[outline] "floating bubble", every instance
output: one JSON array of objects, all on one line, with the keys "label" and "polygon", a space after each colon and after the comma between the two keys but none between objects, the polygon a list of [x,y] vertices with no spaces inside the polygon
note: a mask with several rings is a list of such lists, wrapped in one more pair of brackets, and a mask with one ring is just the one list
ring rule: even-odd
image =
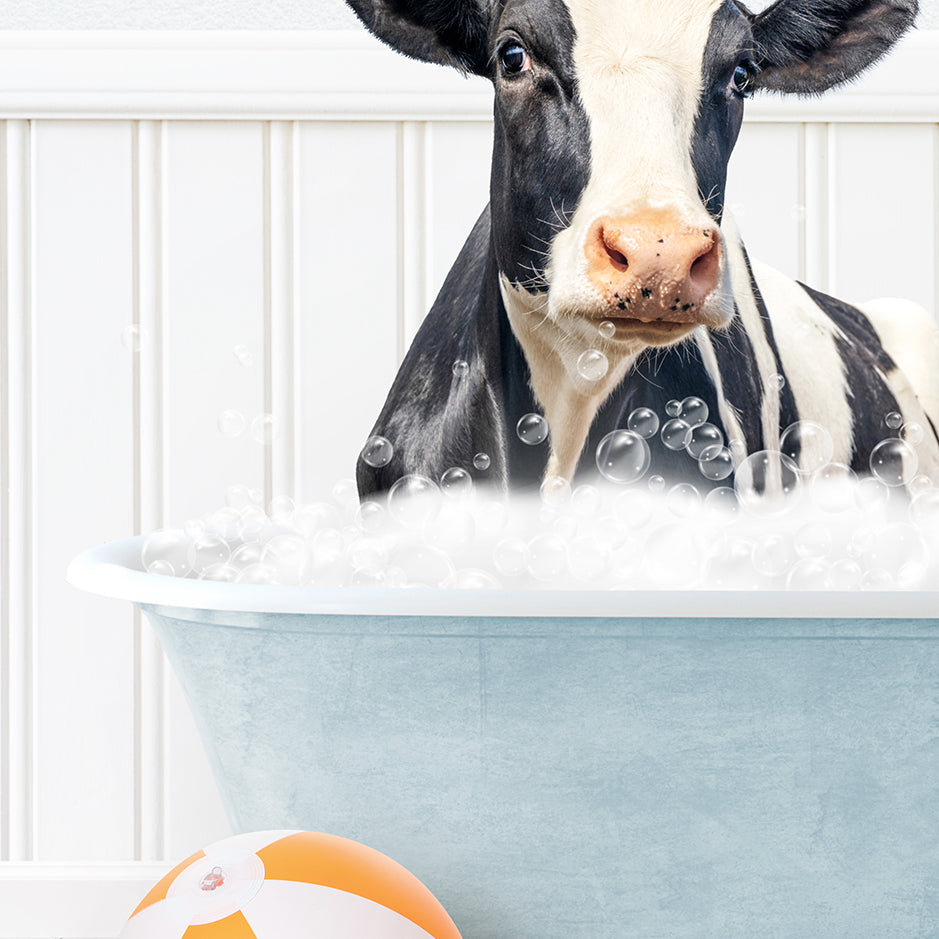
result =
[{"label": "floating bubble", "polygon": [[741,505],[752,514],[767,517],[780,514],[786,510],[800,491],[801,483],[797,466],[792,460],[777,451],[762,450],[750,455],[737,468],[734,481],[734,487]]},{"label": "floating bubble", "polygon": [[827,526],[819,523],[809,523],[799,528],[794,537],[794,547],[797,554],[801,557],[826,557],[832,552],[833,539],[831,531]]},{"label": "floating bubble", "polygon": [[252,492],[251,488],[243,484],[234,484],[227,487],[225,491],[225,504],[229,507],[241,511],[251,505],[255,504],[252,496]]},{"label": "floating bubble", "polygon": [[432,480],[419,474],[409,474],[396,481],[389,492],[388,501],[388,511],[392,518],[406,528],[419,529],[438,514],[441,504],[440,490]]},{"label": "floating bubble", "polygon": [[705,460],[713,458],[722,447],[724,442],[721,430],[714,425],[706,422],[701,422],[694,426],[686,448],[689,454],[696,459],[701,459],[707,451],[711,451],[710,456],[704,457]]},{"label": "floating bubble", "polygon": [[597,350],[587,350],[580,355],[577,361],[577,371],[580,376],[586,380],[591,381],[598,381],[606,375],[609,369],[609,362],[606,356],[601,352]]},{"label": "floating bubble", "polygon": [[554,533],[544,533],[536,536],[529,541],[528,546],[529,550],[528,571],[535,579],[544,582],[556,581],[565,571],[567,562],[567,551],[565,539]]},{"label": "floating bubble", "polygon": [[367,464],[375,468],[384,467],[390,463],[394,454],[394,447],[386,437],[375,435],[368,439],[360,454],[361,459]]},{"label": "floating bubble", "polygon": [[237,361],[244,367],[249,368],[253,366],[255,361],[254,357],[247,345],[241,344],[234,346],[232,352]]},{"label": "floating bubble", "polygon": [[910,523],[893,523],[879,526],[875,535],[862,543],[858,562],[865,571],[881,570],[887,573],[893,582],[899,578],[902,571],[927,567],[929,555],[927,545],[916,527]]},{"label": "floating bubble", "polygon": [[121,335],[121,341],[123,346],[132,352],[136,352],[140,351],[143,345],[143,336],[141,326],[134,324],[124,328]]},{"label": "floating bubble", "polygon": [[242,541],[256,541],[260,539],[269,522],[267,515],[259,506],[252,504],[241,510],[237,534]]},{"label": "floating bubble", "polygon": [[461,359],[454,360],[452,367],[452,373],[455,378],[459,380],[467,376],[470,369],[469,363]]},{"label": "floating bubble", "polygon": [[426,523],[423,529],[423,536],[425,542],[453,556],[471,544],[475,536],[476,528],[474,517],[462,503],[451,502],[444,505],[438,515]]},{"label": "floating bubble", "polygon": [[530,554],[527,542],[517,537],[510,537],[500,540],[493,548],[493,562],[498,572],[506,576],[517,576],[525,572],[528,566]]},{"label": "floating bubble", "polygon": [[735,461],[731,451],[725,447],[709,447],[703,451],[698,462],[699,469],[702,475],[713,481],[718,481],[729,477],[734,471]]},{"label": "floating bubble", "polygon": [[939,526],[939,489],[929,488],[915,495],[911,502],[909,510],[911,519],[919,525],[932,531],[936,531]]},{"label": "floating bubble", "polygon": [[388,563],[388,552],[386,546],[380,541],[370,538],[360,538],[351,544],[348,553],[351,567],[354,571],[377,576]]},{"label": "floating bubble", "polygon": [[603,339],[612,339],[616,332],[616,325],[610,321],[602,321],[598,327],[598,332]]},{"label": "floating bubble", "polygon": [[674,418],[679,416],[681,409],[681,402],[677,399],[671,399],[666,403],[665,410],[667,415]]},{"label": "floating bubble", "polygon": [[331,495],[334,501],[340,508],[352,513],[357,509],[359,501],[356,481],[350,478],[346,478],[338,481],[334,484],[331,491]]},{"label": "floating bubble", "polygon": [[[343,521],[342,514],[335,504],[323,502],[315,502],[296,507],[292,511],[290,518],[293,525],[304,537],[311,538],[320,530],[331,528],[338,529],[342,527]],[[377,511],[383,515],[385,510],[377,503],[367,502],[360,507],[356,505],[356,518],[361,518],[362,513],[366,506],[374,506],[367,511],[372,512]],[[283,503],[283,508],[287,510],[287,505]]]},{"label": "floating bubble", "polygon": [[900,429],[903,423],[903,415],[896,411],[891,411],[884,417],[884,423],[887,428],[891,430],[896,430]]},{"label": "floating bubble", "polygon": [[244,432],[246,425],[246,420],[243,414],[236,410],[228,409],[220,412],[217,422],[218,428],[222,435],[229,438],[235,438],[239,436]]},{"label": "floating bubble", "polygon": [[826,559],[817,557],[808,557],[800,560],[792,567],[786,579],[786,589],[809,590],[821,590],[826,589],[829,574],[830,564]]},{"label": "floating bubble", "polygon": [[660,492],[664,490],[665,486],[665,479],[659,475],[651,475],[648,480],[648,487],[651,492]]},{"label": "floating bubble", "polygon": [[918,466],[918,458],[914,449],[905,441],[898,438],[888,438],[879,442],[871,451],[869,463],[872,475],[887,487],[899,487],[909,482],[916,474]]},{"label": "floating bubble", "polygon": [[786,574],[796,562],[797,556],[791,539],[788,535],[778,532],[769,532],[759,537],[752,547],[751,560],[754,569],[761,574],[770,577],[780,577]]},{"label": "floating bubble", "polygon": [[900,430],[900,438],[913,447],[917,446],[924,441],[925,433],[921,424],[914,422],[910,422],[903,424]]},{"label": "floating bubble", "polygon": [[608,572],[610,565],[609,549],[592,537],[583,535],[573,539],[570,543],[568,550],[567,562],[569,572],[575,580],[587,583],[593,583],[601,579]]},{"label": "floating bubble", "polygon": [[469,495],[473,487],[472,477],[468,471],[459,467],[451,467],[442,474],[440,482],[440,488],[445,495],[454,498],[460,498]]},{"label": "floating bubble", "polygon": [[813,473],[809,481],[809,492],[813,504],[824,512],[839,513],[847,511],[854,504],[855,490],[857,478],[853,470],[841,463],[829,463]]},{"label": "floating bubble", "polygon": [[546,505],[555,506],[567,504],[570,501],[572,494],[570,483],[562,477],[556,475],[552,475],[545,478],[541,485],[540,490],[541,499]]},{"label": "floating bubble", "polygon": [[674,522],[656,528],[646,540],[645,549],[639,562],[646,585],[674,588],[689,588],[698,585],[707,558],[694,538],[690,537],[687,522]]},{"label": "floating bubble", "polygon": [[277,579],[277,572],[270,566],[260,562],[243,568],[237,575],[236,582],[241,583],[260,585],[282,586],[281,582]]},{"label": "floating bubble", "polygon": [[258,443],[265,446],[270,446],[280,435],[280,421],[272,414],[261,414],[254,418],[252,422],[251,429],[252,438]]},{"label": "floating bubble", "polygon": [[825,579],[825,588],[832,590],[856,590],[860,588],[863,574],[861,567],[857,562],[849,558],[841,558],[832,562]]},{"label": "floating bubble", "polygon": [[665,423],[661,429],[660,436],[663,443],[667,448],[676,451],[684,450],[692,438],[692,428],[684,421],[677,418],[673,418]]},{"label": "floating bubble", "polygon": [[228,543],[224,538],[217,535],[206,534],[196,540],[189,545],[187,557],[189,569],[198,576],[202,575],[209,569],[215,566],[227,564],[231,556],[231,551]]},{"label": "floating bubble", "polygon": [[894,586],[894,579],[888,572],[880,569],[874,569],[863,572],[861,582],[861,589],[866,590],[891,590]]},{"label": "floating bubble", "polygon": [[732,438],[727,444],[736,462],[741,462],[748,455],[745,441],[739,438]]},{"label": "floating bubble", "polygon": [[907,488],[911,497],[915,497],[923,492],[933,488],[933,481],[927,476],[923,474],[917,474],[909,483]]},{"label": "floating bubble", "polygon": [[652,410],[646,407],[641,407],[632,411],[627,420],[627,428],[641,437],[647,439],[655,436],[659,430],[660,422],[658,415]]},{"label": "floating bubble", "polygon": [[780,438],[780,451],[794,462],[801,473],[806,475],[814,473],[826,466],[832,458],[834,451],[834,442],[828,431],[820,425],[812,421],[804,420],[793,423],[785,429]]},{"label": "floating bubble", "polygon": [[603,477],[611,482],[622,485],[636,482],[647,472],[651,461],[651,454],[648,443],[640,435],[628,430],[615,430],[603,437],[597,448],[595,458],[598,469]]},{"label": "floating bubble", "polygon": [[191,566],[188,555],[190,540],[182,530],[163,529],[154,532],[147,536],[142,547],[141,558],[143,568],[146,572],[182,577],[189,573]]},{"label": "floating bubble", "polygon": [[491,573],[478,569],[462,569],[455,572],[440,585],[447,589],[470,590],[499,589],[503,586]]},{"label": "floating bubble", "polygon": [[739,504],[736,493],[731,487],[719,487],[712,490],[706,494],[704,501],[706,509],[719,514],[737,514],[739,511]]},{"label": "floating bubble", "polygon": [[770,376],[769,381],[772,387],[782,390],[786,384],[786,380],[784,375],[780,373],[776,373]]},{"label": "floating bubble", "polygon": [[201,580],[214,582],[227,583],[235,583],[239,573],[238,569],[230,564],[219,563],[208,568],[199,576]]},{"label": "floating bubble", "polygon": [[681,483],[673,486],[669,491],[666,498],[667,507],[673,515],[682,518],[690,518],[697,514],[701,506],[701,496],[693,484]]},{"label": "floating bubble", "polygon": [[258,543],[252,542],[241,545],[232,552],[230,560],[231,566],[235,568],[236,572],[261,562],[264,546]]},{"label": "floating bubble", "polygon": [[285,533],[272,537],[262,549],[261,564],[269,567],[274,573],[275,579],[282,584],[300,584],[305,578],[312,554],[308,549],[306,540],[295,534]]},{"label": "floating bubble", "polygon": [[709,411],[708,405],[701,399],[695,396],[690,396],[683,399],[680,403],[677,417],[681,418],[689,426],[693,428],[706,422],[708,417]]},{"label": "floating bubble", "polygon": [[[640,489],[626,490],[618,495],[614,503],[614,509],[617,516],[629,525],[631,529],[635,531],[640,529],[649,522],[652,517],[654,510],[652,496]],[[664,478],[661,484],[664,488]]]},{"label": "floating bubble", "polygon": [[484,471],[488,470],[491,464],[491,460],[488,454],[481,452],[474,455],[473,462],[474,468],[480,471]]},{"label": "floating bubble", "polygon": [[527,413],[519,420],[516,428],[519,439],[526,444],[533,446],[541,443],[548,437],[548,426],[544,417],[536,413]]},{"label": "floating bubble", "polygon": [[890,499],[890,489],[878,479],[872,476],[859,479],[853,491],[854,504],[863,511],[872,511],[886,506]]},{"label": "floating bubble", "polygon": [[360,506],[357,513],[357,522],[362,531],[373,534],[381,531],[386,527],[387,519],[387,513],[383,505],[374,501],[365,501]]},{"label": "floating bubble", "polygon": [[574,511],[579,517],[595,517],[602,504],[602,498],[600,492],[595,486],[583,484],[572,491],[571,504]]},{"label": "floating bubble", "polygon": [[272,521],[279,525],[290,525],[293,521],[296,510],[296,504],[292,497],[281,494],[273,497],[268,509],[268,513]]}]

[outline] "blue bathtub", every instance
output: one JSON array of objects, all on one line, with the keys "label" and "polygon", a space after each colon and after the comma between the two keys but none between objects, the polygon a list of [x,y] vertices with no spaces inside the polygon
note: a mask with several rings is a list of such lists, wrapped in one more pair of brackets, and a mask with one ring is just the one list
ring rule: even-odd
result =
[{"label": "blue bathtub", "polygon": [[341,590],[217,584],[147,575],[139,570],[140,538],[91,550],[73,563],[69,578],[79,587],[136,602],[151,621],[185,689],[234,829],[307,828],[351,837],[389,854],[421,878],[444,904],[466,939],[683,939],[693,937],[902,937],[939,936],[939,593],[855,593]]}]

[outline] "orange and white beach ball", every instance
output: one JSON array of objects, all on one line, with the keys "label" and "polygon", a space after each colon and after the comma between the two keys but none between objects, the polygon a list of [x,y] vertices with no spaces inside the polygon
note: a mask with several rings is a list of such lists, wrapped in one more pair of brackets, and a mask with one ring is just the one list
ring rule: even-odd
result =
[{"label": "orange and white beach ball", "polygon": [[123,928],[119,939],[295,939],[315,936],[319,939],[428,939],[460,939],[459,933],[446,911],[424,884],[398,863],[375,850],[342,837],[304,831],[270,831],[237,835],[210,846],[181,862],[149,892]]}]

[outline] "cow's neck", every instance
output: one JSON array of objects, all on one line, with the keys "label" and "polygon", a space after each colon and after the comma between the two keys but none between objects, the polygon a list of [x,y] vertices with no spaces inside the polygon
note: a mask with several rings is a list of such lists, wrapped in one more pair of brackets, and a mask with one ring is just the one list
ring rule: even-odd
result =
[{"label": "cow's neck", "polygon": [[530,371],[532,390],[544,413],[550,432],[550,454],[545,473],[546,478],[556,476],[572,480],[587,438],[590,427],[600,407],[622,380],[641,350],[637,349],[610,361],[606,375],[597,380],[587,380],[578,373],[578,358],[585,350],[584,346],[571,340],[556,324],[544,315],[546,295],[532,293],[511,284],[502,276],[500,282],[503,303],[512,329],[524,352]]}]

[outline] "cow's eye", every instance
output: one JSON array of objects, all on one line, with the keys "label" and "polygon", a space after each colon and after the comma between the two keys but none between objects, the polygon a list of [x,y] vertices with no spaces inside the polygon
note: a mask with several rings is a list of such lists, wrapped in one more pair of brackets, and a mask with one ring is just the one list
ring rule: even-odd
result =
[{"label": "cow's eye", "polygon": [[516,41],[509,41],[500,49],[499,58],[503,72],[508,75],[515,75],[527,70],[531,67],[531,59],[525,48]]},{"label": "cow's eye", "polygon": [[738,95],[744,97],[748,96],[752,91],[752,84],[755,72],[755,67],[749,60],[738,64],[734,69],[731,83],[733,91]]}]

